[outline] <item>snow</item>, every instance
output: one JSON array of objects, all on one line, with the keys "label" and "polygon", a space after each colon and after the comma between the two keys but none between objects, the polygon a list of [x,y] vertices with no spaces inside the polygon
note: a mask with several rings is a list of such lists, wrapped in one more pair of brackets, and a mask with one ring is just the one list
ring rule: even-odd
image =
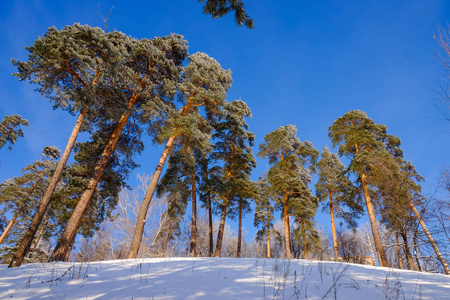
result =
[{"label": "snow", "polygon": [[250,259],[222,258],[151,258],[149,259],[121,260],[81,263],[61,263],[25,264],[18,268],[8,269],[6,265],[0,265],[0,299],[182,299],[354,299],[450,299],[450,276],[352,264],[306,260],[268,259],[254,258]]}]

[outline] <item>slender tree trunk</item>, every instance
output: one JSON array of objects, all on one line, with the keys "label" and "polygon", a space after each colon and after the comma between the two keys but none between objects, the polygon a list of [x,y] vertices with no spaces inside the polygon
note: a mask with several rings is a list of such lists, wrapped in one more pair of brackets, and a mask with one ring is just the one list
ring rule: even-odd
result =
[{"label": "slender tree trunk", "polygon": [[171,232],[172,224],[171,225],[170,223],[168,228],[166,237],[164,245],[164,252],[166,258],[168,255],[168,245]]},{"label": "slender tree trunk", "polygon": [[128,110],[121,116],[104,149],[94,169],[93,175],[90,178],[86,189],[81,196],[76,206],[62,235],[61,235],[50,259],[52,261],[63,261],[75,239],[77,231],[80,225],[91,198],[94,193],[98,183],[100,180],[105,169],[109,162],[110,157],[118,142],[123,129],[128,120],[134,106],[139,97],[138,94],[133,94],[128,103]]},{"label": "slender tree trunk", "polygon": [[361,176],[361,183],[366,204],[366,206],[369,217],[372,233],[373,235],[375,248],[377,253],[378,259],[380,266],[384,267],[388,267],[389,265],[385,251],[382,242],[378,227],[376,221],[372,202],[369,193],[369,191],[366,180],[366,176],[362,171]]},{"label": "slender tree trunk", "polygon": [[147,190],[146,194],[143,198],[138,216],[136,225],[129,251],[128,252],[127,258],[137,258],[137,257],[141,243],[145,225],[147,212],[153,196],[163,168],[166,160],[170,152],[174,142],[176,136],[171,136],[168,140],[159,161]]},{"label": "slender tree trunk", "polygon": [[270,230],[269,223],[268,221],[266,225],[267,229],[266,233],[267,237],[267,258],[271,258],[271,254],[270,237]]},{"label": "slender tree trunk", "polygon": [[288,196],[286,195],[284,200],[283,207],[284,226],[285,232],[285,254],[288,259],[292,258],[290,242],[290,232],[289,215],[287,203],[288,199]]},{"label": "slender tree trunk", "polygon": [[450,271],[449,267],[447,263],[443,257],[436,243],[431,235],[418,211],[412,202],[410,202],[410,205],[413,210],[425,233],[437,256],[439,260],[443,267],[444,271],[446,275],[450,275]]},{"label": "slender tree trunk", "polygon": [[240,258],[241,256],[241,250],[242,232],[242,202],[240,198],[239,201],[239,218],[238,233],[238,237],[237,252],[237,256],[235,257]]},{"label": "slender tree trunk", "polygon": [[[331,225],[332,231],[333,245],[335,257],[335,261],[338,262],[339,260],[339,256],[338,247],[336,230],[335,223],[334,212],[334,208],[332,200],[332,194],[330,190],[329,193],[329,205],[330,211]],[[331,180],[329,178],[329,185]]]},{"label": "slender tree trunk", "polygon": [[197,215],[196,200],[196,183],[195,172],[194,170],[191,186],[192,184],[192,217],[191,236],[190,253],[190,257],[196,257],[197,255],[196,249],[197,239],[197,232],[196,219]]},{"label": "slender tree trunk", "polygon": [[216,242],[215,257],[220,257],[221,255],[222,246],[224,230],[225,226],[225,221],[226,219],[228,202],[229,194],[227,194],[223,205],[222,210],[220,222],[218,232],[217,240]]},{"label": "slender tree trunk", "polygon": [[400,235],[402,238],[404,245],[404,251],[406,258],[407,262],[407,266],[409,270],[412,270],[417,271],[418,269],[413,259],[410,251],[409,246],[407,235],[405,230],[403,228],[400,233]]},{"label": "slender tree trunk", "polygon": [[[137,257],[141,243],[145,225],[147,212],[149,206],[153,197],[158,182],[167,158],[170,153],[172,147],[175,140],[177,136],[173,134],[168,140],[152,177],[145,196],[141,204],[140,210],[138,216],[134,234],[128,253],[127,258],[132,259]],[[190,101],[194,95],[191,95],[182,111],[181,116],[186,116],[190,108]],[[175,132],[176,128],[172,131]]]},{"label": "slender tree trunk", "polygon": [[38,207],[33,217],[32,221],[13,258],[8,267],[16,267],[20,266],[25,256],[31,245],[37,230],[44,216],[53,194],[59,181],[74,145],[80,129],[88,110],[88,105],[81,110],[62,156],[57,166],[44,195],[40,202]]},{"label": "slender tree trunk", "polygon": [[415,257],[417,265],[418,271],[423,272],[423,269],[420,263],[419,253],[417,239],[416,232],[415,232],[413,237],[414,249],[415,253]]},{"label": "slender tree trunk", "polygon": [[15,222],[18,216],[23,208],[24,207],[20,206],[14,215],[13,219],[10,221],[4,231],[0,237],[0,245],[6,237],[11,228]]},{"label": "slender tree trunk", "polygon": [[399,240],[399,233],[397,230],[396,235],[397,252],[398,269],[403,269],[403,264],[401,252],[401,248]]},{"label": "slender tree trunk", "polygon": [[209,233],[209,257],[213,257],[214,244],[213,241],[213,228],[212,211],[211,194],[208,190],[207,198],[208,204],[208,209]]},{"label": "slender tree trunk", "polygon": [[36,248],[37,246],[43,233],[44,233],[46,227],[44,226],[46,225],[42,226],[41,230],[40,230],[38,235],[33,246],[32,245],[31,250],[37,249]]}]

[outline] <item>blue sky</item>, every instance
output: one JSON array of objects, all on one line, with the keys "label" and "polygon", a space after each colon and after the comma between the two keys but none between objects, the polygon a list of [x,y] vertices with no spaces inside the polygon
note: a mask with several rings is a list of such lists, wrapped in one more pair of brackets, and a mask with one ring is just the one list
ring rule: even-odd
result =
[{"label": "blue sky", "polygon": [[[201,14],[201,4],[194,0],[156,1],[96,1],[12,0],[0,2],[0,116],[19,114],[30,121],[31,126],[24,130],[25,138],[19,140],[12,151],[0,149],[0,181],[19,175],[22,168],[37,159],[44,146],[53,145],[63,149],[76,119],[62,110],[53,111],[48,101],[34,91],[34,87],[11,76],[15,70],[11,63],[11,58],[22,60],[27,58],[25,47],[29,46],[51,26],[59,28],[76,23],[105,27],[97,12],[97,3],[103,16],[114,6],[108,24],[110,30],[116,29],[136,38],[148,38],[174,33],[183,34],[189,43],[191,53],[202,51],[215,58],[224,68],[232,70],[233,84],[227,100],[241,99],[247,102],[253,113],[253,118],[248,122],[256,137],[254,153],[266,134],[280,126],[291,124],[297,125],[299,139],[312,141],[317,149],[332,145],[326,133],[332,122],[348,111],[358,109],[365,111],[375,122],[387,125],[389,132],[401,138],[406,159],[412,162],[427,182],[423,185],[425,194],[431,193],[443,166],[450,163],[448,152],[450,148],[450,122],[444,122],[434,105],[438,83],[444,75],[443,68],[436,55],[439,47],[433,37],[439,25],[446,27],[450,17],[450,1],[392,1],[294,1],[244,0],[248,12],[256,22],[253,30],[236,26],[231,15],[217,20]],[[137,160],[141,165],[129,179],[132,186],[137,172],[152,173],[162,150],[148,144],[144,152]],[[258,166],[253,174],[254,179],[267,170],[267,162],[258,159]],[[246,227],[253,236],[252,215],[247,215]],[[318,223],[328,228],[327,216],[319,215]]]}]

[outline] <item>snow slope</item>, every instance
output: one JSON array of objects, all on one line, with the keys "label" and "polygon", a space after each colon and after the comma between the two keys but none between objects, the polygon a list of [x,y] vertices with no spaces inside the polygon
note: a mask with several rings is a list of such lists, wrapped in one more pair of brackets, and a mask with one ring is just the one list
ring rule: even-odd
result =
[{"label": "snow slope", "polygon": [[316,261],[273,259],[187,258],[155,258],[151,259],[121,260],[84,263],[62,263],[26,264],[18,268],[9,269],[4,265],[0,266],[0,299],[183,299],[365,299],[450,299],[450,276],[351,264]]}]

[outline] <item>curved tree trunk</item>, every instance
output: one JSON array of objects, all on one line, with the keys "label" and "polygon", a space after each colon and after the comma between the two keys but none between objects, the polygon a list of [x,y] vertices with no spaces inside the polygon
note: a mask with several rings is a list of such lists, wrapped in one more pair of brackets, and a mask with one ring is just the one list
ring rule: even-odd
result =
[{"label": "curved tree trunk", "polygon": [[237,252],[237,253],[236,257],[239,258],[241,257],[241,250],[242,232],[242,202],[243,201],[239,200],[239,217],[238,234]]},{"label": "curved tree trunk", "polygon": [[285,254],[288,259],[292,258],[290,240],[290,232],[289,215],[288,208],[287,204],[288,196],[285,196],[284,202],[283,205],[284,228],[285,230]]},{"label": "curved tree trunk", "polygon": [[53,194],[59,181],[74,145],[80,129],[88,110],[88,105],[81,110],[62,156],[57,166],[50,182],[43,197],[40,202],[38,207],[33,217],[32,221],[13,258],[8,267],[16,267],[20,266],[25,256],[31,245],[37,230],[44,216]]},{"label": "curved tree trunk", "polygon": [[[334,212],[334,208],[332,200],[332,194],[330,190],[329,193],[329,201],[330,215],[332,232],[333,244],[334,251],[335,257],[335,261],[338,262],[339,260],[339,256],[338,247],[336,230],[335,223]],[[329,179],[329,181],[328,179],[329,185],[331,180]]]},{"label": "curved tree trunk", "polygon": [[412,202],[410,202],[410,205],[413,210],[425,233],[437,256],[439,260],[443,267],[444,271],[446,275],[450,275],[450,271],[449,267],[447,263],[443,257],[436,243],[431,235],[418,211]]},{"label": "curved tree trunk", "polygon": [[[153,197],[155,191],[166,160],[170,152],[177,135],[171,135],[168,140],[152,177],[146,193],[142,201],[140,209],[138,216],[136,225],[131,244],[126,258],[132,259],[137,257],[141,243],[145,225],[147,212],[149,206]],[[190,108],[190,102],[194,95],[194,93],[188,100],[180,116],[186,116]],[[172,131],[175,132],[176,128]]]},{"label": "curved tree trunk", "polygon": [[384,267],[388,267],[389,265],[385,251],[382,242],[378,227],[376,221],[372,202],[369,194],[369,190],[367,186],[366,176],[363,172],[361,175],[361,183],[366,204],[366,206],[369,217],[372,233],[373,235],[375,248],[377,253],[378,259],[380,266]]},{"label": "curved tree trunk", "polygon": [[221,255],[222,246],[224,230],[225,226],[225,222],[227,213],[228,199],[229,195],[227,194],[225,201],[223,205],[222,210],[220,222],[218,232],[217,240],[216,242],[215,257],[220,257]]},{"label": "curved tree trunk", "polygon": [[138,98],[138,94],[134,94],[130,99],[128,105],[128,110],[121,116],[104,149],[94,169],[94,171],[89,181],[86,189],[81,196],[77,204],[62,235],[61,235],[50,259],[52,261],[64,261],[68,252],[75,239],[77,231],[80,225],[85,212],[105,169],[109,162],[109,159],[118,142],[123,129],[127,121]]},{"label": "curved tree trunk", "polygon": [[170,152],[174,142],[176,136],[171,136],[168,140],[159,161],[151,180],[146,193],[141,204],[133,237],[128,253],[127,258],[137,258],[137,257],[141,243],[145,225],[147,212],[153,196],[163,168],[166,160]]},{"label": "curved tree trunk", "polygon": [[168,255],[168,245],[170,237],[171,232],[172,224],[169,224],[169,225],[166,236],[164,245],[164,249],[163,249],[165,257],[169,256]]},{"label": "curved tree trunk", "polygon": [[196,219],[197,215],[196,200],[196,188],[195,171],[193,172],[192,185],[192,215],[191,234],[190,253],[189,257],[196,257],[197,255],[196,251],[197,237],[197,232]]}]

